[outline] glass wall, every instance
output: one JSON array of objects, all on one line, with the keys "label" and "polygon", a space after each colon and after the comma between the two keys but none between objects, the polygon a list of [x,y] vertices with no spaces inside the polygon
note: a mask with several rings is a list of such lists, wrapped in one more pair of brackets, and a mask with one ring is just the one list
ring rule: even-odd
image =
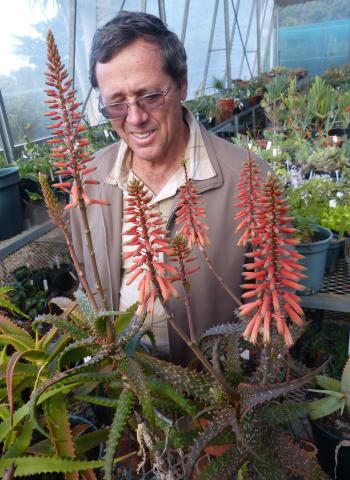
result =
[{"label": "glass wall", "polygon": [[289,68],[304,67],[313,76],[322,74],[326,69],[339,66],[350,62],[350,0],[318,0],[281,8],[279,18],[278,63]]},{"label": "glass wall", "polygon": [[[217,78],[224,81],[228,87],[231,79],[249,79],[263,69],[270,70],[276,63],[292,67],[307,67],[312,74],[321,73],[325,68],[348,62],[350,49],[350,0],[315,0],[286,7],[276,7],[274,0],[175,0],[48,0],[3,0],[1,4],[0,27],[1,48],[0,53],[0,85],[15,145],[21,143],[28,137],[35,140],[47,136],[47,121],[43,115],[45,110],[43,89],[46,58],[46,33],[50,27],[56,38],[63,60],[69,68],[74,68],[75,86],[78,90],[78,99],[86,104],[86,113],[91,124],[100,123],[102,119],[97,110],[97,92],[91,92],[88,75],[88,58],[94,31],[122,10],[144,10],[158,16],[165,16],[165,21],[184,41],[188,56],[189,82],[188,98],[193,98],[197,93],[213,93],[213,79]],[[164,12],[160,9],[164,4]]]},{"label": "glass wall", "polygon": [[47,136],[47,120],[42,114],[47,110],[44,101],[44,72],[46,68],[46,34],[49,27],[53,31],[60,49],[63,61],[68,63],[69,33],[69,0],[34,1],[22,0],[13,0],[1,3],[0,28],[1,38],[0,87],[2,93],[12,135],[15,144],[22,143],[26,137],[37,139]]}]

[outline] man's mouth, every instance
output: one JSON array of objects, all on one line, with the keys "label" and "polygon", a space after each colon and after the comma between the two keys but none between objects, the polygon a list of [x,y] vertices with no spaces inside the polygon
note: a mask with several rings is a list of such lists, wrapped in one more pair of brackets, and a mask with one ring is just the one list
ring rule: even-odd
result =
[{"label": "man's mouth", "polygon": [[154,131],[153,129],[152,131],[144,132],[131,132],[131,134],[135,137],[139,139],[145,139],[149,137]]}]

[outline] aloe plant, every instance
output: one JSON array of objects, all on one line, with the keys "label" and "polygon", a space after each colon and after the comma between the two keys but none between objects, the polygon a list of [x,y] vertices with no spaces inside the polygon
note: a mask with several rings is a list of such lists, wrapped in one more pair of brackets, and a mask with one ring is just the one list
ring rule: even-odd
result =
[{"label": "aloe plant", "polygon": [[[151,207],[144,185],[139,180],[130,184],[127,214],[132,225],[125,235],[132,236],[126,243],[135,246],[129,282],[139,281],[139,302],[125,312],[107,311],[100,284],[100,303],[94,299],[81,267],[77,264],[63,209],[56,200],[47,183],[42,179],[43,193],[52,218],[63,230],[84,291],[76,292],[75,299],[57,298],[52,300],[61,310],[60,314],[38,316],[33,323],[33,337],[5,317],[0,317],[0,344],[5,345],[0,358],[3,377],[0,432],[4,455],[0,462],[0,470],[15,464],[15,476],[25,473],[62,472],[69,479],[96,478],[94,469],[103,468],[105,480],[112,480],[116,452],[121,439],[128,428],[134,429],[142,457],[141,468],[149,457],[155,475],[163,480],[173,478],[173,470],[164,453],[171,450],[174,455],[183,449],[187,449],[183,478],[191,478],[196,461],[209,443],[227,442],[231,447],[225,455],[200,470],[196,478],[220,479],[245,468],[249,462],[262,479],[287,479],[290,473],[300,475],[306,479],[323,478],[316,463],[286,435],[281,425],[304,413],[300,406],[281,403],[277,401],[310,380],[311,373],[290,383],[281,373],[286,367],[289,346],[302,333],[303,315],[298,298],[289,290],[298,288],[302,276],[287,209],[277,180],[269,176],[263,187],[257,177],[259,168],[249,156],[240,180],[238,201],[241,241],[252,246],[244,274],[245,303],[233,296],[240,308],[236,313],[236,323],[214,327],[197,340],[191,319],[189,274],[197,268],[188,269],[191,245],[196,244],[212,272],[226,291],[233,295],[216,270],[204,246],[208,243],[204,208],[200,205],[198,191],[185,172],[186,182],[181,189],[177,220],[182,236],[170,242],[161,220]],[[92,158],[82,150],[87,142],[79,135],[83,130],[71,87],[52,35],[48,34],[49,70],[47,76],[49,103],[53,108],[48,114],[54,122],[51,154],[61,175],[69,178],[56,186],[71,193],[68,209],[82,206],[82,217],[87,220],[86,207],[101,200],[88,198],[85,186],[90,181],[83,178],[90,170],[84,166]],[[199,371],[165,362],[141,350],[145,315],[152,312],[156,298],[160,301],[169,323],[192,350],[202,367]],[[113,415],[111,426],[95,433],[79,436],[70,424],[69,411],[75,400],[111,408]],[[174,283],[180,279],[185,291],[191,338],[180,328],[166,304],[170,296],[178,296]],[[240,356],[242,335],[261,350],[260,364],[252,376],[246,377]],[[100,461],[87,461],[85,455],[89,448],[106,440],[105,457]],[[269,97],[279,104],[282,90],[281,81],[270,86]],[[35,443],[32,434],[36,429],[45,439]],[[205,416],[208,424],[200,429],[197,416]],[[178,416],[186,416],[185,428],[179,429]],[[178,263],[176,268],[167,264],[167,255]],[[29,402],[23,394],[28,386],[31,391]],[[159,261],[156,252],[165,254],[165,261]],[[44,335],[40,333],[43,324],[50,329]],[[76,140],[76,150],[72,146],[71,137]]]},{"label": "aloe plant", "polygon": [[341,415],[346,409],[350,414],[350,357],[345,365],[341,378],[341,381],[324,375],[317,375],[315,379],[317,383],[323,389],[309,389],[309,391],[320,394],[325,395],[324,398],[311,402],[308,406],[308,412],[311,419],[315,420],[329,415],[339,410]]}]

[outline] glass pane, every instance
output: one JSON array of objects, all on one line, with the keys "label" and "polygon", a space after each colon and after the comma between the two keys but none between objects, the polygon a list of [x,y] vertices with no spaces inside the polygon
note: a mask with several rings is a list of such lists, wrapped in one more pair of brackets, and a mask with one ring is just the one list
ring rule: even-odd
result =
[{"label": "glass pane", "polygon": [[0,70],[0,87],[2,91],[12,133],[15,144],[22,143],[27,136],[34,140],[48,135],[47,126],[48,121],[42,114],[48,109],[44,104],[44,71],[46,71],[46,38],[47,30],[51,28],[60,49],[62,60],[68,65],[69,11],[69,0],[58,0],[43,2],[32,2],[25,0],[12,0],[12,2],[6,2],[6,8],[1,8],[0,27],[2,40]]},{"label": "glass pane", "polygon": [[323,73],[325,69],[342,65],[350,61],[349,53],[350,31],[350,2],[346,0],[334,0],[330,2],[326,0],[319,0],[298,5],[290,6],[281,9],[280,14],[279,43],[279,63],[290,68],[302,67],[307,69],[311,75],[318,75]]}]

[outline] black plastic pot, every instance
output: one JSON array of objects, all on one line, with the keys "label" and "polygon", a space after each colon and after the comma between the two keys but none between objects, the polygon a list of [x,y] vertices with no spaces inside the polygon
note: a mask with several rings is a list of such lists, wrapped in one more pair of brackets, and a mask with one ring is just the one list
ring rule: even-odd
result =
[{"label": "black plastic pot", "polygon": [[318,450],[317,458],[322,469],[332,478],[336,480],[350,480],[350,447],[343,447],[339,448],[337,458],[337,468],[335,464],[335,451],[337,446],[343,439],[337,435],[327,431],[318,424],[311,420],[311,425],[315,444]]},{"label": "black plastic pot", "polygon": [[19,189],[19,167],[8,167],[0,169],[0,240],[4,240],[20,233],[23,229],[23,221]]}]

